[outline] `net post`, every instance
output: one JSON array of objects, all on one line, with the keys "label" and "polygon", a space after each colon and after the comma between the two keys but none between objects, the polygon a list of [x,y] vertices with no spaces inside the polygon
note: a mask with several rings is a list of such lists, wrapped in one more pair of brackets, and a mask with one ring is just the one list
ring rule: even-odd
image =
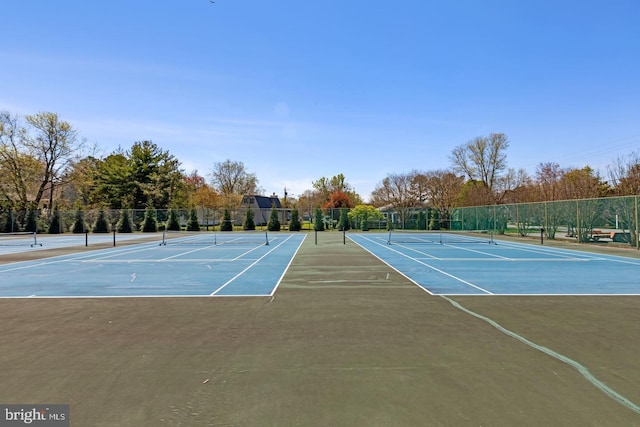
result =
[{"label": "net post", "polygon": [[346,245],[346,229],[343,229],[343,245]]},{"label": "net post", "polygon": [[31,247],[38,246],[42,246],[42,244],[37,242],[37,231],[34,231],[33,234],[34,242],[30,245]]},{"label": "net post", "polygon": [[114,227],[113,232],[113,247],[117,246],[116,245],[116,230]]},{"label": "net post", "polygon": [[89,231],[85,230],[85,247],[88,247],[88,232]]},{"label": "net post", "polygon": [[390,227],[388,234],[388,238],[387,243],[389,246],[391,243],[391,237],[392,231]]},{"label": "net post", "polygon": [[269,245],[268,232],[269,231],[265,230],[265,245],[269,246],[267,245]]}]

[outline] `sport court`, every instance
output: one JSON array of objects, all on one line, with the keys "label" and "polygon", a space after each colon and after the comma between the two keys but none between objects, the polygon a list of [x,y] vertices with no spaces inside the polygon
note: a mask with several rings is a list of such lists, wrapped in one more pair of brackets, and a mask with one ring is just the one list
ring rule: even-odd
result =
[{"label": "sport court", "polygon": [[[134,244],[126,246],[10,264],[0,266],[0,296],[5,297],[137,297],[163,296],[268,296],[274,293],[281,278],[303,240],[305,235],[279,233],[269,238],[265,233],[233,233],[228,235],[202,232],[195,234],[179,234],[151,242]],[[33,250],[70,245],[69,238],[60,237],[56,240],[41,239],[42,246],[34,246]],[[9,247],[25,250],[31,245],[16,245]]]},{"label": "sport court", "polygon": [[437,295],[640,295],[640,260],[623,257],[599,254],[527,244],[513,243],[486,235],[465,235],[457,233],[425,232],[353,234],[349,238],[371,253],[406,276],[428,292]]},{"label": "sport court", "polygon": [[[0,373],[0,401],[69,402],[74,425],[318,425],[370,426],[439,425],[454,426],[638,425],[638,412],[588,382],[578,369],[524,343],[451,303],[488,317],[511,331],[582,363],[582,368],[633,402],[639,402],[637,356],[639,349],[637,297],[559,296],[432,296],[402,274],[335,232],[320,233],[317,245],[311,235],[304,239],[273,296],[242,298],[0,298],[0,325],[3,347],[0,362],[12,368]],[[199,245],[183,244],[177,254],[197,249]],[[198,263],[183,263],[185,275]],[[137,249],[170,251],[156,245]],[[109,249],[114,255],[134,247]],[[141,254],[131,253],[128,260],[140,259]],[[361,233],[369,239],[377,233]]]}]

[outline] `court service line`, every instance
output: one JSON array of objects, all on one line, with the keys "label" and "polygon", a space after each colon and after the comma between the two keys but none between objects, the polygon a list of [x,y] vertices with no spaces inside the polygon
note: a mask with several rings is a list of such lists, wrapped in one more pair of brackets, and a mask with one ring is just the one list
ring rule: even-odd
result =
[{"label": "court service line", "polygon": [[[349,236],[349,239],[370,254],[399,274],[404,277],[409,281],[413,283],[423,291],[431,295],[434,295],[430,290],[422,286],[412,278],[408,276],[403,272],[398,269],[385,260],[380,257],[364,246],[359,243],[351,236]],[[372,241],[374,244],[378,242]],[[366,238],[359,236],[366,240]],[[388,278],[388,272],[387,275]]]},{"label": "court service line", "polygon": [[[562,263],[566,263],[577,262],[582,263],[594,261],[589,259],[581,258],[570,259],[568,258],[559,258],[561,259],[553,258],[504,258],[500,259],[490,258],[451,258],[438,258],[436,260],[445,262],[450,261],[458,262],[462,261],[467,262],[491,262],[495,263],[510,262],[539,262]],[[423,258],[426,260],[430,260],[432,258]]]},{"label": "court service line", "polygon": [[451,278],[460,282],[466,285],[474,288],[489,295],[493,295],[493,293],[461,278],[451,274],[418,259],[410,256],[394,249],[389,247],[391,245],[383,245],[368,238],[363,236],[359,236],[362,238],[387,249],[411,260],[427,267],[441,274]]},{"label": "court service line", "polygon": [[[515,243],[500,241],[500,246],[506,247],[522,251],[544,254],[551,254],[572,260],[581,259],[579,260],[602,261],[608,261],[618,263],[634,265],[640,265],[640,261],[635,259],[621,256],[609,255],[600,255],[574,249],[551,248],[549,247],[544,248],[540,247],[536,249],[525,247],[526,245]],[[583,258],[578,258],[574,255],[567,254],[568,251],[577,253]]]},{"label": "court service line", "polygon": [[203,247],[199,247],[195,249],[189,251],[181,252],[175,255],[163,258],[158,261],[165,261],[169,260],[196,252],[201,251],[215,246],[212,243],[211,245],[207,245]]},{"label": "court service line", "polygon": [[[123,254],[127,254],[146,250],[155,245],[144,244],[144,249],[132,250],[130,248],[108,249],[93,251],[83,256],[73,255],[63,255],[46,258],[41,262],[36,263],[33,261],[23,261],[0,266],[0,274],[6,272],[28,269],[49,265],[75,261],[80,262],[86,262],[87,257],[92,261],[104,259]],[[98,256],[107,252],[105,251],[115,251],[108,257],[96,258]]]},{"label": "court service line", "polygon": [[440,297],[446,300],[455,307],[475,317],[488,323],[501,332],[523,343],[528,346],[552,357],[566,364],[575,369],[589,382],[609,397],[640,415],[640,406],[615,391],[593,375],[588,368],[576,361],[566,356],[556,352],[544,346],[535,343],[512,331],[504,327],[495,321],[471,310],[463,306],[457,302],[441,294]]},{"label": "court service line", "polygon": [[602,257],[595,254],[580,251],[572,249],[567,249],[544,247],[536,247],[529,244],[515,243],[504,241],[499,241],[498,246],[501,247],[512,249],[523,252],[529,252],[548,255],[549,254],[563,258],[568,258],[572,259],[578,257],[570,252],[576,252],[581,255],[584,259],[595,260],[602,260]]},{"label": "court service line", "polygon": [[445,246],[450,247],[461,250],[470,252],[477,253],[484,255],[487,255],[494,258],[507,260],[511,260],[511,258],[487,252],[471,249],[467,247],[463,247],[451,244],[445,244]]},{"label": "court service line", "polygon": [[227,286],[254,266],[258,263],[268,255],[279,247],[293,237],[293,233],[284,240],[263,255],[248,266],[229,280],[209,295],[211,296],[215,296],[215,294],[219,292]]}]

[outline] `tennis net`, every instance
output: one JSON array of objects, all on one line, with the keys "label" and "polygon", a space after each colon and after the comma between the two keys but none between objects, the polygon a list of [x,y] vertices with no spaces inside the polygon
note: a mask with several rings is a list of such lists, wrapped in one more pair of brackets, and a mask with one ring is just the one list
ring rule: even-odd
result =
[{"label": "tennis net", "polygon": [[269,234],[265,231],[237,231],[233,232],[197,231],[178,231],[164,230],[161,245],[173,244],[184,245],[192,244],[197,245],[213,246],[220,245],[246,245],[250,246],[269,245]]},{"label": "tennis net", "polygon": [[390,230],[388,236],[387,244],[456,244],[467,243],[494,244],[493,233],[485,230],[471,231],[432,230]]},{"label": "tennis net", "polygon": [[23,246],[30,245],[31,247],[38,246],[42,246],[42,244],[37,241],[37,232],[9,232],[7,233],[0,233],[0,246]]}]

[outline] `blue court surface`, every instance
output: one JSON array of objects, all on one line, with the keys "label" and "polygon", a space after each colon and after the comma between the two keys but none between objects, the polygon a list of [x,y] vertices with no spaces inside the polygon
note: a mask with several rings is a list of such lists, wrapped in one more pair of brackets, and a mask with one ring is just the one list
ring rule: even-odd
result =
[{"label": "blue court surface", "polygon": [[461,242],[440,242],[437,236],[429,241],[418,238],[412,243],[407,242],[389,243],[387,234],[381,233],[361,234],[349,234],[350,239],[430,293],[436,295],[640,295],[640,259],[596,254],[578,251],[558,249],[539,245],[513,243],[497,239],[492,242],[484,240]]},{"label": "blue court surface", "polygon": [[305,234],[274,233],[269,239],[269,244],[259,241],[246,241],[239,239],[240,233],[230,233],[225,239],[192,241],[188,238],[168,240],[166,245],[161,245],[157,242],[145,243],[24,262],[0,265],[0,297],[140,297],[163,296],[266,296],[273,295],[282,277],[305,238]]},{"label": "blue court surface", "polygon": [[35,238],[33,234],[21,233],[22,234],[5,235],[0,233],[0,255],[15,253],[30,252],[38,250],[43,250],[79,246],[90,246],[98,244],[113,243],[114,237],[117,243],[127,242],[151,238],[150,234],[142,233],[118,233],[115,237],[110,233],[90,233],[88,236],[84,234],[72,234],[72,233],[53,235],[43,235],[39,234]]}]

